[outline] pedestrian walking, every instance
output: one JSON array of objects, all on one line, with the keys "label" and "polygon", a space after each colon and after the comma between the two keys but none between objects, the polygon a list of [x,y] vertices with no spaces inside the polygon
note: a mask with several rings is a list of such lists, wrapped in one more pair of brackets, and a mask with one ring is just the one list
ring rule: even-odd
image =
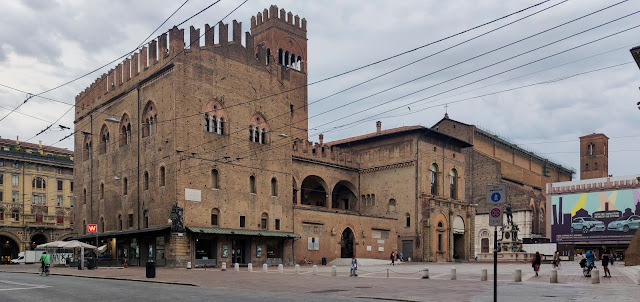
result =
[{"label": "pedestrian walking", "polygon": [[390,259],[391,261],[390,265],[395,265],[395,253],[392,251],[390,255]]},{"label": "pedestrian walking", "polygon": [[612,265],[614,264],[614,260],[616,256],[615,253],[612,253],[610,257],[610,264]]},{"label": "pedestrian walking", "polygon": [[351,264],[350,277],[353,277],[358,276],[357,273],[357,260],[354,255],[354,257],[352,259]]},{"label": "pedestrian walking", "polygon": [[539,276],[539,271],[541,263],[541,256],[539,252],[536,252],[536,253],[532,259],[532,266],[534,270],[536,276]]},{"label": "pedestrian walking", "polygon": [[607,249],[606,246],[602,246],[602,252],[601,256],[602,264],[604,271],[604,277],[609,277],[610,279],[611,275],[610,271],[608,267],[609,263],[609,258],[611,257],[611,253],[610,250]]},{"label": "pedestrian walking", "polygon": [[404,261],[403,256],[403,252],[400,252],[399,255],[398,260],[400,261]]}]

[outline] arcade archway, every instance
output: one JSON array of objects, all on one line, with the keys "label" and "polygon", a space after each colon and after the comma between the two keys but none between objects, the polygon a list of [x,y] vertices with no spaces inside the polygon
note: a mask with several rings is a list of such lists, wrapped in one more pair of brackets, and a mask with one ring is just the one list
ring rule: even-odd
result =
[{"label": "arcade archway", "polygon": [[3,265],[9,263],[11,259],[17,258],[20,250],[18,243],[11,238],[7,236],[0,235],[0,261]]},{"label": "arcade archway", "polygon": [[45,235],[41,234],[36,234],[31,237],[30,244],[31,249],[35,249],[36,246],[42,244],[47,243],[48,241]]}]

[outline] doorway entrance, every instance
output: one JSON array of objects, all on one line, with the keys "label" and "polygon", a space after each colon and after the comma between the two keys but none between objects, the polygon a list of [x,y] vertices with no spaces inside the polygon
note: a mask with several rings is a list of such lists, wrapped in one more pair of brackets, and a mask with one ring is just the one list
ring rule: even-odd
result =
[{"label": "doorway entrance", "polygon": [[246,250],[247,244],[248,244],[247,240],[234,239],[232,242],[232,262],[234,263],[245,264],[247,259]]},{"label": "doorway entrance", "polygon": [[342,234],[341,241],[341,258],[353,258],[354,254],[354,240],[355,238],[353,232],[350,228],[346,228],[343,232]]},{"label": "doorway entrance", "polygon": [[404,261],[408,261],[409,258],[413,259],[413,240],[403,240],[402,243],[402,249],[403,257]]},{"label": "doorway entrance", "polygon": [[453,234],[454,248],[454,252],[453,257],[455,260],[460,259],[465,259],[465,249],[464,238],[464,234]]}]

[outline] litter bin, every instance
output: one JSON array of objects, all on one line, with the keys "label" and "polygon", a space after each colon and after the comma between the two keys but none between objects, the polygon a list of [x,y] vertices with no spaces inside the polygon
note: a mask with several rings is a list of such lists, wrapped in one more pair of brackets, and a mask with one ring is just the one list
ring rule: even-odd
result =
[{"label": "litter bin", "polygon": [[85,261],[87,261],[87,267],[89,270],[96,269],[97,267],[97,259],[95,258],[89,258]]},{"label": "litter bin", "polygon": [[327,265],[327,259],[328,258],[324,257],[322,259],[322,265]]},{"label": "litter bin", "polygon": [[78,269],[78,270],[82,270],[82,263],[81,259],[78,259],[77,263]]},{"label": "litter bin", "polygon": [[146,264],[146,278],[155,278],[156,274],[156,266],[154,261],[148,261]]}]

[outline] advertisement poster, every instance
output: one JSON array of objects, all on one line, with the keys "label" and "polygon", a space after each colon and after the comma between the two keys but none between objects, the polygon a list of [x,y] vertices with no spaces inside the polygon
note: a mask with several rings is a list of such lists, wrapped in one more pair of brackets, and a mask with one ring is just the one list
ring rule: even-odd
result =
[{"label": "advertisement poster", "polygon": [[640,224],[640,190],[636,189],[617,190],[559,195],[552,196],[552,241],[559,243],[584,242],[631,241]]},{"label": "advertisement poster", "polygon": [[227,258],[228,256],[228,245],[222,245],[222,258]]},{"label": "advertisement poster", "polygon": [[257,258],[261,258],[262,254],[262,246],[257,246],[257,250],[256,248],[257,251],[256,256]]}]

